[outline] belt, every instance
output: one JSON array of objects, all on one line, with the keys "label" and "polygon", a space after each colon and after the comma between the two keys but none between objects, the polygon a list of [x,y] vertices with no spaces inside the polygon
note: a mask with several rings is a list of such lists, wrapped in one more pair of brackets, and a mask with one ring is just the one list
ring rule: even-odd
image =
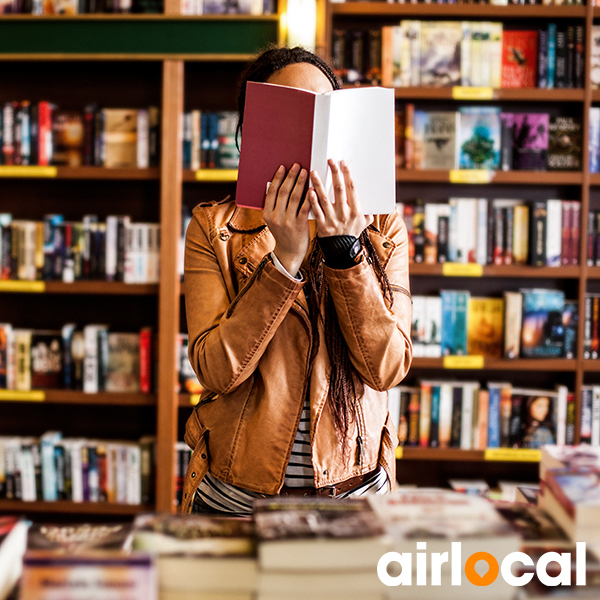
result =
[{"label": "belt", "polygon": [[334,497],[360,487],[364,483],[375,476],[379,471],[379,467],[375,470],[363,475],[354,477],[342,482],[321,488],[307,487],[288,487],[284,486],[280,491],[280,496],[327,496]]}]

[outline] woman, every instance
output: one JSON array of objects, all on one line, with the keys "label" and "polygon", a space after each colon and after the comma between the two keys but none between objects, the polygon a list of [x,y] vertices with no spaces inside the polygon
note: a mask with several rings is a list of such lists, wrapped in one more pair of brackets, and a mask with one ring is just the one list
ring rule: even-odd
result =
[{"label": "woman", "polygon": [[[186,426],[186,441],[193,451],[184,485],[182,511],[249,515],[254,497],[277,494],[302,495],[323,494],[340,497],[387,490],[394,485],[397,436],[387,412],[387,390],[401,381],[409,370],[412,354],[410,337],[411,305],[408,277],[408,243],[405,225],[397,215],[363,216],[347,165],[329,162],[336,190],[333,205],[317,175],[297,165],[277,170],[268,190],[263,211],[238,208],[232,199],[197,205],[187,231],[185,262],[185,289],[190,361],[205,390]],[[300,48],[272,48],[259,55],[243,74],[238,102],[240,118],[238,130],[243,132],[243,112],[246,81],[258,81],[296,87],[322,93],[341,87],[328,65],[314,54]]]}]

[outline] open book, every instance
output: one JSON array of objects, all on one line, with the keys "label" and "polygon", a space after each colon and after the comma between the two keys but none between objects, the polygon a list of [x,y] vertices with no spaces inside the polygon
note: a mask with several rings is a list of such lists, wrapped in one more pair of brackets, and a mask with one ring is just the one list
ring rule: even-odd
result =
[{"label": "open book", "polygon": [[265,83],[248,82],[247,86],[236,197],[236,202],[239,206],[262,209],[267,187],[279,166],[283,164],[288,170],[295,161],[310,171],[316,170],[327,189],[328,197],[333,201],[331,175],[327,165],[329,157],[337,162],[343,159],[348,164],[363,212],[367,214],[385,214],[395,212],[395,170],[394,93],[392,89],[377,87],[344,89],[321,94],[301,89]]}]

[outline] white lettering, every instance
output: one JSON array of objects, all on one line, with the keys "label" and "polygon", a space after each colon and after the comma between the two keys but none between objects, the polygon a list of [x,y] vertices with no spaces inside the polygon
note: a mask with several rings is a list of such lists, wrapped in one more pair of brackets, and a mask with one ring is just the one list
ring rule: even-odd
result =
[{"label": "white lettering", "polygon": [[[377,573],[380,580],[385,586],[412,585],[412,554],[408,553],[388,552],[379,559],[377,566]],[[401,567],[401,573],[395,577],[390,576],[387,569],[392,562],[397,562]]]},{"label": "white lettering", "polygon": [[[571,553],[566,553],[548,552],[539,557],[536,567],[536,573],[541,583],[547,586],[570,585],[571,581]],[[557,562],[560,566],[561,570],[558,576],[550,576],[547,571],[547,567],[550,562]]]},{"label": "white lettering", "polygon": [[534,575],[534,573],[525,573],[518,577],[512,574],[512,566],[514,562],[519,562],[526,566],[533,566],[534,564],[533,560],[525,553],[521,552],[514,552],[507,555],[502,562],[501,569],[501,573],[504,580],[509,584],[513,586],[523,586],[530,582]]}]

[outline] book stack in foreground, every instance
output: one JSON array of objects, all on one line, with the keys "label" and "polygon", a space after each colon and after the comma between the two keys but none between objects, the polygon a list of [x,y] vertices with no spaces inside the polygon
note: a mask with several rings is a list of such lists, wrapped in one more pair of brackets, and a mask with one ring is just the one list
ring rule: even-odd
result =
[{"label": "book stack in foreground", "polygon": [[259,575],[257,600],[306,600],[328,600],[332,598],[343,598],[349,600],[381,600],[387,590],[377,577],[376,566],[381,556],[391,549],[390,542],[381,522],[365,499],[337,500],[325,497],[282,497],[255,500],[255,521],[258,544]]},{"label": "book stack in foreground", "polygon": [[137,550],[150,553],[155,557],[158,579],[158,600],[252,600],[256,584],[257,569],[255,547],[254,525],[250,519],[230,517],[219,517],[196,515],[145,514],[135,518],[133,547]]},{"label": "book stack in foreground", "polygon": [[573,542],[585,542],[591,544],[600,544],[600,448],[585,444],[577,446],[557,446],[549,445],[542,448],[540,467],[541,493],[538,500],[539,506],[552,516],[564,530]]}]

